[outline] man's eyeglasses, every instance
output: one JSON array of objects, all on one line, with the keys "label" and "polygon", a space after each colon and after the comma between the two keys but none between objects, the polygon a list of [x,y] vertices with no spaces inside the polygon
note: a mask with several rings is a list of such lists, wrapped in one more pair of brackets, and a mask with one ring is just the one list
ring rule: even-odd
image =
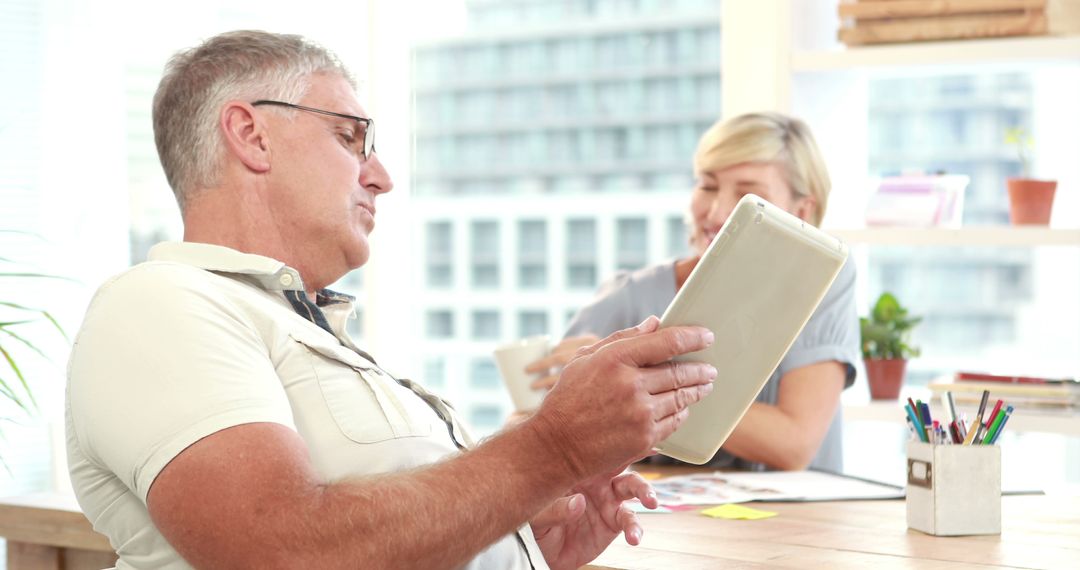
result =
[{"label": "man's eyeglasses", "polygon": [[280,106],[341,118],[353,120],[357,123],[358,129],[356,139],[353,143],[354,147],[362,141],[362,146],[358,150],[366,161],[375,151],[374,146],[374,125],[372,119],[328,111],[300,105],[285,102],[270,100],[259,100],[251,103],[253,106],[266,105],[271,105]]}]

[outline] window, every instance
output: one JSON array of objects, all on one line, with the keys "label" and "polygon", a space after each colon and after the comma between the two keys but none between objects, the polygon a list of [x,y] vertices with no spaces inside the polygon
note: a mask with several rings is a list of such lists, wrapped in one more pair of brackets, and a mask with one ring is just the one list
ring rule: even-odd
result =
[{"label": "window", "polygon": [[472,406],[470,413],[470,423],[476,430],[484,432],[494,431],[501,427],[503,412],[499,406],[487,404],[481,404]]},{"label": "window", "polygon": [[668,244],[667,253],[669,257],[681,257],[689,254],[688,235],[688,229],[684,220],[680,215],[676,217],[670,217],[667,221]]},{"label": "window", "polygon": [[473,358],[471,365],[471,371],[469,383],[470,387],[488,390],[493,389],[497,389],[501,387],[500,377],[498,373],[496,365],[491,358],[486,357],[482,358]]},{"label": "window", "polygon": [[648,241],[647,228],[647,220],[640,218],[627,218],[617,220],[616,224],[617,230],[616,242],[617,246],[616,257],[616,262],[618,270],[633,270],[644,266],[647,262],[647,245]]},{"label": "window", "polygon": [[363,309],[357,308],[347,321],[346,324],[346,333],[355,340],[359,340],[363,339],[364,333],[364,316]]},{"label": "window", "polygon": [[567,287],[581,289],[591,289],[596,286],[597,276],[596,258],[597,254],[596,227],[596,220],[586,219],[577,219],[567,221]]},{"label": "window", "polygon": [[546,311],[522,311],[519,315],[519,337],[523,338],[536,335],[548,334],[548,320]]},{"label": "window", "polygon": [[544,220],[528,220],[519,222],[518,228],[519,283],[520,287],[527,289],[535,289],[547,287],[547,226]]},{"label": "window", "polygon": [[479,340],[496,340],[500,338],[500,316],[497,311],[489,310],[479,310],[473,312],[472,317],[473,338]]},{"label": "window", "polygon": [[497,288],[499,284],[499,268],[498,263],[499,241],[499,226],[497,221],[484,220],[471,222],[472,280],[472,286],[479,288]]},{"label": "window", "polygon": [[432,357],[426,359],[424,365],[424,377],[420,380],[422,385],[429,388],[436,389],[441,389],[446,387],[446,360],[442,357]]},{"label": "window", "polygon": [[451,286],[453,281],[453,245],[452,226],[449,221],[428,222],[426,236],[427,276],[428,286],[435,288],[446,288]]},{"label": "window", "polygon": [[426,318],[426,327],[427,337],[433,339],[448,339],[454,337],[453,314],[450,310],[428,310]]}]

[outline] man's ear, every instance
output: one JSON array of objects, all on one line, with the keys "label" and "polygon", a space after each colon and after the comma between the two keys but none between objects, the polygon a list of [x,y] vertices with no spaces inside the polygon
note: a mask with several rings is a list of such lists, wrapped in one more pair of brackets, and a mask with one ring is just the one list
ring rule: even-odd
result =
[{"label": "man's ear", "polygon": [[258,173],[268,172],[270,168],[270,151],[269,138],[265,123],[254,113],[254,107],[247,103],[239,101],[229,101],[223,108],[220,115],[220,125],[227,150],[249,169]]}]

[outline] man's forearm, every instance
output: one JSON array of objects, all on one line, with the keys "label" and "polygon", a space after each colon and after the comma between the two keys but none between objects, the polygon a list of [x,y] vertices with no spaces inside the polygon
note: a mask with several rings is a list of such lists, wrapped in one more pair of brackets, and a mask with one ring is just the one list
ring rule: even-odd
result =
[{"label": "man's forearm", "polygon": [[461,566],[498,539],[512,532],[575,483],[575,478],[531,423],[526,421],[467,453],[422,469],[357,480],[347,480],[319,487],[313,509],[306,510],[303,523],[282,528],[283,540],[304,550],[287,554],[293,563],[303,559],[309,567],[371,567],[444,568]]}]

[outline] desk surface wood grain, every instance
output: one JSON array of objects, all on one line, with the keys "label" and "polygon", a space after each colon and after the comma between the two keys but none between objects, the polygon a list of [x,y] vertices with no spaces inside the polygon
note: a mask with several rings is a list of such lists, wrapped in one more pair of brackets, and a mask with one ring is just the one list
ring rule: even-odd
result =
[{"label": "desk surface wood grain", "polygon": [[[640,515],[645,532],[642,544],[633,548],[618,538],[589,568],[629,570],[743,568],[906,568],[947,569],[1026,568],[1075,570],[1080,568],[1080,496],[1041,496],[1009,496],[1002,499],[1003,530],[1001,535],[964,537],[935,537],[907,529],[904,501],[858,501],[806,503],[750,503],[756,508],[778,512],[776,517],[754,521],[714,520],[695,511]],[[0,535],[23,545],[27,558],[38,545],[71,550],[57,556],[57,566],[15,565],[19,567],[57,568],[92,567],[74,564],[74,554],[114,556],[105,537],[94,532],[70,496],[44,494],[0,500]]]},{"label": "desk surface wood grain", "polygon": [[696,511],[640,515],[645,532],[641,546],[631,547],[618,538],[590,567],[626,570],[672,568],[688,570],[711,568],[901,568],[954,569],[998,567],[1003,568],[1076,569],[1080,567],[1080,497],[1036,496],[1008,496],[1002,498],[1003,531],[1001,535],[962,537],[937,537],[906,529],[905,503],[901,500],[803,503],[751,503],[747,506],[780,513],[776,517],[754,521],[711,519]]}]

